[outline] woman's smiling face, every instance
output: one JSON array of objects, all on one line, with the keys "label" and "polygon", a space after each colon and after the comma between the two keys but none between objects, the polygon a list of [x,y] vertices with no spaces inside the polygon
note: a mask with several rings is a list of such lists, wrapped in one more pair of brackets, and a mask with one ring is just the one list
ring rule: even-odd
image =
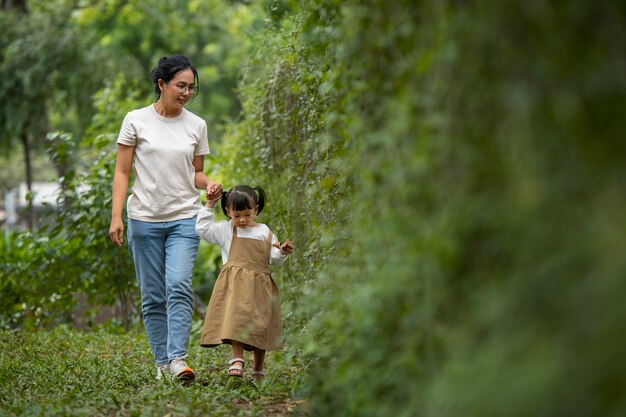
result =
[{"label": "woman's smiling face", "polygon": [[161,99],[164,100],[166,106],[173,108],[183,108],[194,95],[195,83],[194,74],[191,69],[187,69],[176,74],[168,83],[163,82],[161,92]]}]

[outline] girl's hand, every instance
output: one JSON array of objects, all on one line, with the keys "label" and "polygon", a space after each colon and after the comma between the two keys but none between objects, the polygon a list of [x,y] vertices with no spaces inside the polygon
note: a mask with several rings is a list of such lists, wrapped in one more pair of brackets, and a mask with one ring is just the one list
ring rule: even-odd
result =
[{"label": "girl's hand", "polygon": [[277,247],[280,251],[282,255],[288,255],[292,253],[293,249],[293,243],[289,240],[284,241],[286,242],[280,243],[274,243],[273,246]]},{"label": "girl's hand", "polygon": [[206,191],[207,206],[212,207],[219,201],[223,193],[223,189],[222,185],[211,180],[210,179],[207,186]]}]

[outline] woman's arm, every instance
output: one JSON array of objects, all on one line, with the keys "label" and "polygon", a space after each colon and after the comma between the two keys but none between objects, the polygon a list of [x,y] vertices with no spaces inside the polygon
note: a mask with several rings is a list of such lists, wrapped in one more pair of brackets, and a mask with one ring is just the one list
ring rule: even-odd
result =
[{"label": "woman's arm", "polygon": [[213,199],[217,199],[221,197],[222,191],[222,185],[208,178],[204,172],[204,155],[194,155],[193,165],[195,170],[194,183],[196,188],[206,190],[207,197],[209,196]]},{"label": "woman's arm", "polygon": [[122,219],[122,213],[126,197],[132,164],[135,150],[135,146],[130,146],[119,144],[118,149],[112,191],[112,208],[111,221],[109,233],[111,239],[116,246],[122,246],[124,237],[124,227]]},{"label": "woman's arm", "polygon": [[204,155],[195,155],[193,160],[193,164],[195,171],[194,184],[197,189],[206,189],[209,183],[209,179],[204,172]]}]

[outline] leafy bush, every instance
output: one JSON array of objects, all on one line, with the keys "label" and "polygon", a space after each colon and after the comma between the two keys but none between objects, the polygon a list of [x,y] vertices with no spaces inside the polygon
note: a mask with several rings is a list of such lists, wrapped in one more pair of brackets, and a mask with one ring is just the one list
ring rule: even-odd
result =
[{"label": "leafy bush", "polygon": [[[222,158],[220,167],[226,189],[240,183],[264,186],[268,195],[268,204],[258,220],[268,224],[281,240],[291,238],[297,249],[297,255],[273,272],[283,293],[282,306],[287,329],[305,329],[310,319],[309,306],[301,304],[301,297],[315,281],[320,268],[328,261],[329,254],[335,250],[334,243],[326,238],[328,230],[336,226],[342,216],[337,203],[350,189],[349,177],[341,177],[342,141],[324,134],[329,109],[335,104],[335,98],[328,89],[327,61],[311,51],[310,46],[301,41],[303,15],[285,18],[279,28],[269,28],[258,41],[259,48],[243,71],[239,94],[243,109],[240,123],[229,125],[218,151]],[[330,43],[325,35],[320,35],[316,51],[320,53]],[[335,230],[338,237],[341,230]]]},{"label": "leafy bush", "polygon": [[620,331],[626,322],[626,314],[618,298],[625,288],[624,236],[624,171],[619,109],[624,106],[624,8],[616,3],[568,4],[509,2],[370,2],[310,1],[299,16],[263,37],[260,50],[242,79],[243,121],[231,128],[225,147],[233,158],[225,178],[270,185],[269,219],[285,219],[284,230],[296,240],[297,251],[283,277],[291,322],[291,341],[312,359],[308,388],[314,415],[374,416],[385,415],[618,415],[625,403],[619,393],[626,385],[619,354],[626,342]]},{"label": "leafy bush", "polygon": [[[5,241],[2,253],[1,286],[7,297],[0,310],[0,323],[5,327],[19,327],[34,328],[73,321],[77,294],[85,294],[92,309],[88,314],[95,314],[99,306],[117,304],[122,308],[124,324],[128,327],[135,313],[134,304],[137,291],[133,263],[127,253],[120,257],[120,250],[111,245],[108,235],[110,221],[111,187],[116,154],[112,150],[116,139],[108,131],[119,124],[126,111],[137,106],[137,96],[128,90],[128,82],[121,76],[97,95],[96,104],[99,111],[82,145],[90,152],[82,157],[91,163],[86,167],[76,166],[60,179],[61,189],[57,207],[50,207],[50,224],[38,231],[18,233]],[[51,158],[61,164],[68,159],[79,159],[79,150],[69,134],[54,134],[49,146]]]}]

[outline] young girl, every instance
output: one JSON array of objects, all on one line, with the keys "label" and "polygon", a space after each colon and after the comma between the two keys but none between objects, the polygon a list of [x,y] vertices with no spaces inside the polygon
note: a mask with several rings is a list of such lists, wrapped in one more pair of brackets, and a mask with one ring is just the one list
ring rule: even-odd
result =
[{"label": "young girl", "polygon": [[244,350],[253,351],[254,357],[252,377],[264,378],[263,366],[266,351],[280,348],[281,319],[279,291],[270,273],[269,264],[281,264],[293,250],[293,244],[288,240],[281,244],[266,225],[255,222],[255,216],[262,212],[265,202],[265,193],[262,188],[239,185],[222,194],[221,203],[223,212],[230,220],[215,221],[213,209],[218,200],[207,199],[206,206],[199,211],[196,224],[196,231],[200,237],[221,247],[223,266],[212,293],[202,331],[201,346],[213,347],[223,344],[231,344],[233,353],[228,372],[230,376],[242,377],[245,363],[243,355]]}]

